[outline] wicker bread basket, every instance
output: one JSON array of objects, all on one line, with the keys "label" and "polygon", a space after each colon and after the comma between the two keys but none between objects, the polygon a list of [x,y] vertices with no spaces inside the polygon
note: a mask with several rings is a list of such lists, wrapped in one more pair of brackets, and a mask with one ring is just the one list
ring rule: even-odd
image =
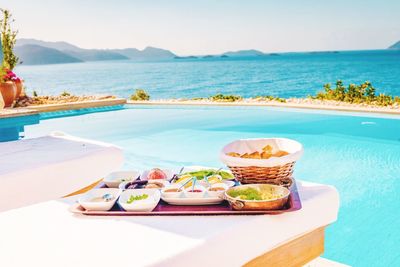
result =
[{"label": "wicker bread basket", "polygon": [[[223,148],[220,154],[221,161],[228,166],[238,181],[239,181],[243,184],[256,183],[265,183],[285,186],[289,187],[293,181],[292,176],[294,169],[295,162],[303,155],[303,146],[298,142],[290,139],[282,138],[264,138],[262,139],[243,139],[232,142]],[[247,153],[251,153],[257,151],[261,151],[266,145],[270,145],[273,149],[273,151],[283,150],[288,152],[288,155],[280,157],[272,157],[268,159],[257,159],[233,157],[226,154],[230,152],[235,152],[240,154]]]}]

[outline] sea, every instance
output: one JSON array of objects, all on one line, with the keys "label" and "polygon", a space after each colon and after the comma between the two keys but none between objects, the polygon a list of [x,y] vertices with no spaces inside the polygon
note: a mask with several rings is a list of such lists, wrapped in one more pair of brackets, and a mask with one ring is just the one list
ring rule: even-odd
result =
[{"label": "sea", "polygon": [[21,64],[15,68],[15,72],[24,79],[28,94],[34,90],[40,95],[57,95],[65,91],[78,95],[115,95],[121,97],[128,97],[137,89],[144,89],[149,93],[152,99],[207,97],[218,93],[239,95],[245,97],[252,97],[262,95],[270,95],[282,97],[304,97],[312,95],[321,90],[324,84],[329,83],[333,84],[338,80],[342,80],[345,84],[369,81],[377,88],[377,92],[400,96],[400,50],[372,50],[370,51],[342,51],[271,54],[267,56],[226,58],[216,57],[211,58],[175,59],[159,62],[135,62],[130,60],[108,61],[30,66]]}]

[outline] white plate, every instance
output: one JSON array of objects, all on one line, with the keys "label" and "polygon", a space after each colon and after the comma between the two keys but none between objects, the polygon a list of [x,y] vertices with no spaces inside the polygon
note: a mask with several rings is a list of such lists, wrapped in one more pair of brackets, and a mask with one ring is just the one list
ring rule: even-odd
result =
[{"label": "white plate", "polygon": [[[137,179],[140,175],[141,174],[137,171],[133,171],[135,170],[131,171],[119,171],[111,173],[104,178],[103,182],[110,188],[118,188],[119,184],[123,182],[129,182]],[[122,181],[123,178],[126,181]]]},{"label": "white plate", "polygon": [[[161,193],[160,195],[160,190],[156,189],[128,189],[121,193],[121,194],[118,200],[118,204],[125,210],[127,211],[148,212],[152,211],[157,205],[160,199]],[[142,195],[144,194],[148,194],[148,198],[144,200],[139,200],[134,202],[130,204],[126,203],[127,201],[130,197],[131,195],[135,196]]]},{"label": "white plate", "polygon": [[[166,174],[167,178],[166,180],[171,180],[174,174],[174,171],[173,171],[169,169],[160,169]],[[148,173],[152,170],[150,169],[151,170],[146,170],[141,174],[140,179],[141,180],[148,180],[147,177]]]},{"label": "white plate", "polygon": [[171,205],[213,205],[218,204],[224,201],[224,199],[218,197],[214,197],[194,198],[188,198],[184,197],[174,198],[168,198],[162,197],[161,199]]},{"label": "white plate", "polygon": [[[100,189],[95,189],[91,190],[79,198],[78,202],[85,210],[96,211],[107,211],[111,209],[120,195],[121,192],[122,191],[116,188],[98,188]],[[95,202],[89,201],[92,199],[96,197],[101,197],[105,195],[106,194],[110,194],[114,196],[113,200],[106,202]]]}]

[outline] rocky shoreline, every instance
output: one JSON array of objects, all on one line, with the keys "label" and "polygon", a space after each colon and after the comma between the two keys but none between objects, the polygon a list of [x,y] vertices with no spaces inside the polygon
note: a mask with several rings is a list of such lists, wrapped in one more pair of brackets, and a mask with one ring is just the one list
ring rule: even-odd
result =
[{"label": "rocky shoreline", "polygon": [[81,102],[99,100],[115,99],[117,97],[109,95],[105,96],[87,96],[65,95],[60,95],[58,96],[39,96],[27,97],[29,96],[20,97],[16,102],[14,106],[15,107],[20,107],[35,106],[44,105],[61,104]]}]

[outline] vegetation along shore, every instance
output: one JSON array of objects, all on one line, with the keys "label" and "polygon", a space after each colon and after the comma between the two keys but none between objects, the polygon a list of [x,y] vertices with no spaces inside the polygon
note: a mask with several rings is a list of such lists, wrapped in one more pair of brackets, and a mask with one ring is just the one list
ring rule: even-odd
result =
[{"label": "vegetation along shore", "polygon": [[143,89],[137,89],[135,93],[131,96],[131,103],[165,104],[222,105],[276,106],[286,107],[337,110],[351,111],[378,112],[400,114],[400,97],[388,95],[383,93],[377,94],[376,90],[370,82],[365,82],[359,85],[354,84],[344,85],[342,81],[338,80],[333,88],[331,84],[325,84],[322,90],[315,95],[311,95],[305,98],[282,98],[268,95],[246,98],[236,95],[230,95],[218,94],[205,98],[198,98],[186,99],[188,98],[151,100],[150,96]]},{"label": "vegetation along shore", "polygon": [[[258,96],[247,98],[237,95],[216,94],[209,97],[160,99],[152,100],[150,95],[144,89],[136,89],[129,99],[131,104],[176,104],[199,105],[232,105],[261,106],[271,106],[301,108],[353,111],[374,112],[378,112],[400,114],[400,97],[388,95],[383,93],[377,94],[376,90],[370,82],[365,82],[359,85],[351,84],[345,86],[343,82],[339,80],[333,87],[331,84],[325,84],[322,90],[315,95],[311,95],[305,98],[283,98],[267,95]],[[117,97],[112,95],[102,96],[77,96],[65,91],[58,96],[40,96],[34,91],[32,97],[28,96],[21,97],[15,104],[15,107],[23,107],[35,105],[62,104],[76,102],[81,102],[95,100],[111,99]]]}]

